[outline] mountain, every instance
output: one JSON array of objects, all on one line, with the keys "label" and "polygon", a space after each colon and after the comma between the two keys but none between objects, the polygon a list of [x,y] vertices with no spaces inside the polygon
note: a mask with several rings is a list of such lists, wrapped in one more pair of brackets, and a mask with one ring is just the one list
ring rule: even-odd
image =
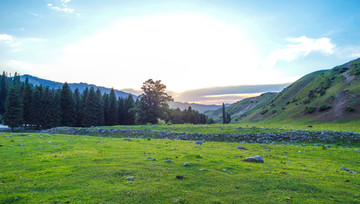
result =
[{"label": "mountain", "polygon": [[180,102],[169,102],[169,107],[173,109],[179,108],[181,110],[187,109],[190,105],[192,109],[195,110],[200,111],[198,112],[203,113],[207,111],[216,110],[220,108],[222,106],[220,105],[208,105],[192,103]]},{"label": "mountain", "polygon": [[[232,121],[235,122],[242,119],[244,117],[262,108],[271,100],[277,95],[277,93],[269,92],[268,93],[264,93],[259,96],[255,97],[247,98],[232,104],[226,107],[226,111],[230,114]],[[206,110],[205,114],[214,119],[215,122],[221,122],[222,120],[222,107],[218,108],[220,109],[207,111]]]},{"label": "mountain", "polygon": [[[191,106],[193,110],[196,110],[202,113],[208,110],[212,110],[217,109],[221,106],[215,105],[207,105],[190,103],[176,102],[169,102],[169,106],[174,109],[179,108],[182,110]],[[28,79],[30,84],[37,85],[41,85],[45,87],[47,86],[51,88],[57,89],[62,87],[64,83],[52,81],[44,79],[29,75],[23,75],[19,77],[21,81],[25,81],[27,77]],[[102,93],[110,93],[111,89],[91,84],[83,83],[68,83],[72,91],[73,91],[78,88],[80,93],[86,89],[88,86],[89,90],[93,86],[95,89],[95,91],[98,87]],[[131,93],[129,93],[115,89],[115,93],[117,97],[126,98]],[[132,94],[132,95],[136,101],[137,96]]]},{"label": "mountain", "polygon": [[244,122],[254,122],[258,121],[267,122],[282,122],[291,121],[314,122],[349,121],[360,118],[360,58],[328,70],[323,70],[314,72],[307,75],[298,80],[286,88],[277,95],[263,107],[238,120]]},{"label": "mountain", "polygon": [[[39,78],[34,76],[28,75],[23,75],[19,77],[21,81],[25,81],[26,77],[28,78],[30,84],[37,85],[41,85],[45,87],[48,86],[51,88],[57,89],[62,87],[64,83],[51,81],[49,80]],[[73,92],[75,89],[79,89],[80,94],[81,93],[87,88],[91,89],[90,88],[92,87],[96,89],[99,88],[102,93],[107,93],[109,94],[111,90],[111,88],[107,88],[91,84],[83,83],[67,83]],[[129,93],[124,92],[119,90],[115,90],[115,94],[117,98],[118,97],[124,98],[128,97]],[[135,99],[137,98],[135,97],[137,96],[133,95]]]}]

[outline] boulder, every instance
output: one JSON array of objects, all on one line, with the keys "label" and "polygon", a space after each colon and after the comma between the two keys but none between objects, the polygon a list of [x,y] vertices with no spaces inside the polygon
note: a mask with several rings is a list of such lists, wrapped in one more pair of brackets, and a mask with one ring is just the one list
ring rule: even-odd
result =
[{"label": "boulder", "polygon": [[258,155],[253,157],[248,157],[243,161],[249,162],[264,163],[264,161],[262,157],[263,156]]}]

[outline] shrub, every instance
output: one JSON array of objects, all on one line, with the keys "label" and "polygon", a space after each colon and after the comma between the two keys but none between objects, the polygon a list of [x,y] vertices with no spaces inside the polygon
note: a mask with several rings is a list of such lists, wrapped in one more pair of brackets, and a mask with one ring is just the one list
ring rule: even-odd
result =
[{"label": "shrub", "polygon": [[354,112],[355,110],[356,109],[350,106],[346,106],[345,110],[348,112]]},{"label": "shrub", "polygon": [[267,109],[263,110],[259,113],[262,115],[266,114],[268,111]]},{"label": "shrub", "polygon": [[319,111],[322,112],[332,108],[330,105],[323,105],[319,107]]},{"label": "shrub", "polygon": [[304,112],[310,114],[314,112],[315,112],[316,108],[317,107],[312,107],[306,106],[304,111],[306,111]]}]

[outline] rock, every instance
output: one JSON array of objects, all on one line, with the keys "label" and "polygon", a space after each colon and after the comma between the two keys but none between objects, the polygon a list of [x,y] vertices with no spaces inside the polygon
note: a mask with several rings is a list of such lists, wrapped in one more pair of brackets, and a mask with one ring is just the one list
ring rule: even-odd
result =
[{"label": "rock", "polygon": [[176,178],[179,179],[183,179],[183,176],[181,175],[176,175]]},{"label": "rock", "polygon": [[148,159],[152,159],[151,155],[150,157],[149,155]]},{"label": "rock", "polygon": [[196,141],[195,144],[202,145],[203,142],[201,141]]},{"label": "rock", "polygon": [[298,151],[298,153],[301,153],[303,151]]},{"label": "rock", "polygon": [[165,162],[171,162],[171,159],[166,159]]},{"label": "rock", "polygon": [[360,149],[358,149],[354,151],[360,152]]},{"label": "rock", "polygon": [[153,161],[156,161],[155,157],[154,159],[153,157]]},{"label": "rock", "polygon": [[355,171],[349,171],[349,173],[353,174],[354,173],[359,173]]},{"label": "rock", "polygon": [[180,199],[173,199],[171,200],[175,202],[180,201]]},{"label": "rock", "polygon": [[18,197],[15,197],[14,200],[17,201],[18,199]]},{"label": "rock", "polygon": [[259,143],[263,143],[263,140],[261,138],[257,138],[257,142]]},{"label": "rock", "polygon": [[290,163],[292,161],[289,160],[286,162]]},{"label": "rock", "polygon": [[325,145],[326,148],[331,148],[331,146],[329,145]]},{"label": "rock", "polygon": [[126,180],[130,181],[128,180],[133,180],[134,178],[134,176],[131,176],[124,179]]},{"label": "rock", "polygon": [[228,171],[226,169],[222,169],[222,171]]},{"label": "rock", "polygon": [[35,149],[44,149],[44,147],[38,147]]},{"label": "rock", "polygon": [[186,163],[185,161],[184,166],[189,166],[191,164],[187,162]]},{"label": "rock", "polygon": [[247,148],[240,146],[238,146],[237,149],[240,149],[247,150]]},{"label": "rock", "polygon": [[344,170],[348,171],[350,170],[346,167],[341,167],[340,170]]},{"label": "rock", "polygon": [[23,144],[19,144],[19,146],[23,146]]},{"label": "rock", "polygon": [[248,157],[243,161],[250,162],[264,163],[264,161],[262,157],[263,156],[258,155],[253,157]]}]

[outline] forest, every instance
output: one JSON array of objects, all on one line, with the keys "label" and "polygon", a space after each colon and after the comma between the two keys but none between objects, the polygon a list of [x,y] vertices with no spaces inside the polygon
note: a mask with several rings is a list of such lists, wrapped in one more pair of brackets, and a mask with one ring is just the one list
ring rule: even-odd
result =
[{"label": "forest", "polygon": [[166,87],[160,80],[156,81],[150,79],[143,83],[142,89],[144,93],[136,98],[130,94],[125,98],[116,98],[113,88],[109,94],[105,93],[103,95],[99,89],[87,88],[81,93],[76,88],[73,92],[66,82],[61,89],[53,89],[39,85],[33,85],[29,83],[27,79],[23,82],[20,81],[19,75],[15,73],[14,77],[8,77],[4,71],[0,79],[0,113],[2,122],[12,128],[20,127],[40,129],[45,129],[59,126],[78,127],[105,126],[145,124],[149,123],[154,124],[160,123],[175,124],[182,124],[186,123],[199,124],[213,123],[213,120],[195,110],[190,107],[184,110],[176,109],[170,109],[166,102],[174,100],[165,91]]}]

